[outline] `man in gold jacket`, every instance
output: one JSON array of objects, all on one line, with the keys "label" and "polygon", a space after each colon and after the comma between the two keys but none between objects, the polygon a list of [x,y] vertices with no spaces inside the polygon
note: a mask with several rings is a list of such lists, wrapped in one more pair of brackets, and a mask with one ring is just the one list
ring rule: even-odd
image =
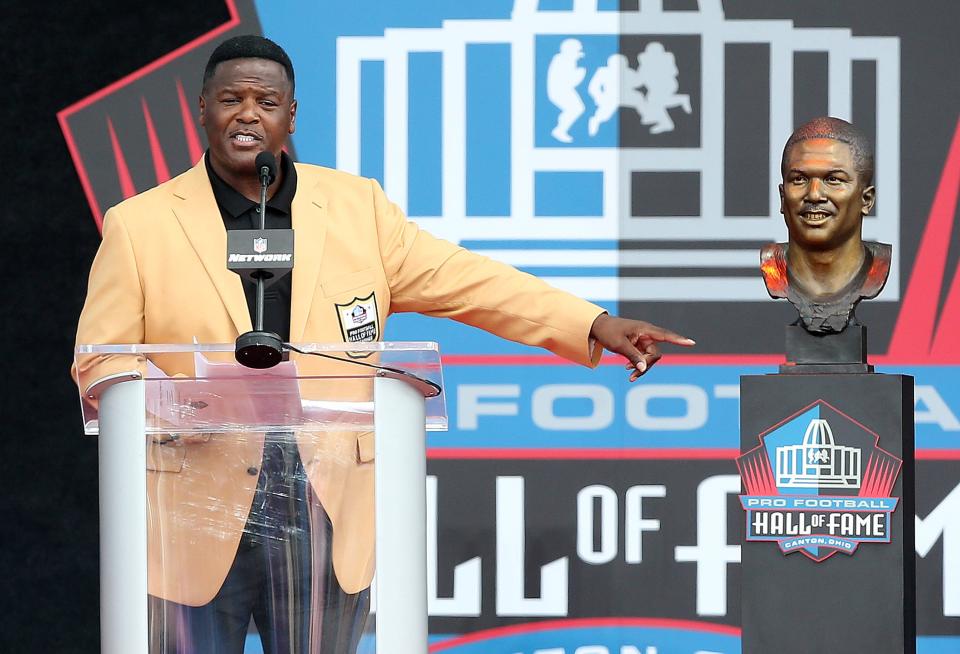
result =
[{"label": "man in gold jacket", "polygon": [[[267,218],[296,232],[293,276],[273,295],[274,330],[287,342],[337,342],[345,339],[337,306],[373,296],[377,339],[390,313],[413,312],[452,318],[517,342],[543,347],[571,361],[593,367],[605,348],[626,356],[632,382],[659,359],[658,341],[689,345],[692,341],[647,323],[608,316],[600,307],[553,288],[538,279],[423,232],[386,198],[377,182],[322,167],[293,163],[282,150],[297,121],[293,68],[284,50],[266,38],[250,36],[227,40],[214,51],[206,67],[198,111],[210,145],[203,161],[174,179],[120,203],[105,215],[102,244],[91,269],[87,299],[79,322],[77,343],[224,343],[251,329],[250,290],[225,264],[227,229],[250,227],[261,188],[253,161],[259,152],[272,152],[281,162],[268,205]],[[301,437],[289,448],[256,434],[149,445],[147,483],[151,513],[149,541],[149,590],[162,634],[159,647],[166,652],[240,653],[251,613],[269,652],[353,652],[368,608],[374,556],[372,434],[341,433],[319,441]],[[318,514],[332,543],[328,555],[310,546],[279,564],[308,571],[285,593],[312,596],[314,602],[280,599],[264,575],[278,560],[256,555],[259,547],[286,538],[256,527],[270,508],[265,489],[283,456],[287,470],[305,479],[298,504]],[[82,390],[130,363],[107,358],[82,363],[75,372]],[[173,357],[157,362],[168,375],[193,374],[193,360]],[[282,517],[294,525],[303,516]]]}]

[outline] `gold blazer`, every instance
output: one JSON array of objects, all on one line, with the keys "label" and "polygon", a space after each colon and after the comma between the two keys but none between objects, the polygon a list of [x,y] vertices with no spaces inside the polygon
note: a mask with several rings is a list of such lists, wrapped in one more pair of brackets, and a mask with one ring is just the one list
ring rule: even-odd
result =
[{"label": "gold blazer", "polygon": [[[603,309],[552,287],[534,277],[427,234],[387,199],[376,181],[317,166],[297,164],[298,187],[292,206],[295,247],[291,308],[291,342],[343,342],[336,305],[375,294],[379,339],[388,314],[407,311],[452,318],[514,341],[543,347],[574,362],[596,366],[601,348],[589,344],[589,329]],[[226,232],[202,161],[180,176],[123,202],[106,212],[102,242],[90,272],[88,293],[78,326],[77,344],[231,342],[252,327],[240,277],[226,268]],[[176,447],[154,444],[148,447],[149,536],[149,593],[194,607],[209,602],[219,590],[232,563],[249,511],[258,478],[247,470],[261,465],[263,434],[239,434]],[[343,590],[353,594],[370,585],[374,563],[374,489],[372,433],[327,433],[323,438],[297,437],[300,454],[315,494],[331,519],[333,568]],[[85,362],[73,374],[83,390],[101,378],[131,368],[127,360],[106,357]],[[167,355],[154,360],[169,375],[194,373],[192,357]]]}]

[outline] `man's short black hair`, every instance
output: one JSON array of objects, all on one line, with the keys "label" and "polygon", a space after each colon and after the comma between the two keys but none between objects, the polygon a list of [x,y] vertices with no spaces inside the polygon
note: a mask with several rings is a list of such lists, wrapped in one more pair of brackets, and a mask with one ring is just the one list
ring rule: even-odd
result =
[{"label": "man's short black hair", "polygon": [[282,66],[291,85],[291,93],[295,87],[294,69],[291,61],[284,49],[271,40],[258,35],[241,35],[227,40],[218,45],[211,54],[204,71],[203,78],[203,89],[206,90],[209,80],[214,76],[217,66],[224,61],[243,58],[254,58],[270,60],[276,62]]},{"label": "man's short black hair", "polygon": [[781,164],[781,173],[785,176],[787,162],[792,146],[801,141],[813,139],[830,139],[846,143],[850,148],[856,170],[864,187],[872,185],[874,170],[874,158],[872,145],[867,137],[847,121],[833,117],[819,117],[811,120],[797,128],[792,134],[784,147]]}]

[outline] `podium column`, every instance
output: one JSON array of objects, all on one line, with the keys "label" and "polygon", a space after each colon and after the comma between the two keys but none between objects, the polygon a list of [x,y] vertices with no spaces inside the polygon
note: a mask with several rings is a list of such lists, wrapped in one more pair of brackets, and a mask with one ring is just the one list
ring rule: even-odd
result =
[{"label": "podium column", "polygon": [[400,379],[377,377],[374,384],[375,412],[376,593],[377,599],[376,634],[377,654],[425,654],[427,649],[426,492],[426,454],[424,434],[425,404],[423,393]]},{"label": "podium column", "polygon": [[100,614],[102,654],[148,654],[147,517],[146,487],[144,473],[146,468],[145,413],[144,381],[138,379],[112,384],[99,398],[100,432],[98,445],[99,455],[100,545]]}]

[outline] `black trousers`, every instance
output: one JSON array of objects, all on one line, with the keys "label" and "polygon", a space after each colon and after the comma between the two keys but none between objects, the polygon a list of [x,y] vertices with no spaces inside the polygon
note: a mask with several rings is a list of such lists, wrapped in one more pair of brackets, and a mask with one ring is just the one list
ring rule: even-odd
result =
[{"label": "black trousers", "polygon": [[294,441],[286,433],[268,436],[254,500],[233,564],[219,592],[206,606],[190,607],[150,597],[151,654],[242,654],[250,620],[256,624],[265,654],[355,654],[369,610],[369,589],[350,595],[341,589],[333,572],[331,554],[331,522],[313,494]]}]

